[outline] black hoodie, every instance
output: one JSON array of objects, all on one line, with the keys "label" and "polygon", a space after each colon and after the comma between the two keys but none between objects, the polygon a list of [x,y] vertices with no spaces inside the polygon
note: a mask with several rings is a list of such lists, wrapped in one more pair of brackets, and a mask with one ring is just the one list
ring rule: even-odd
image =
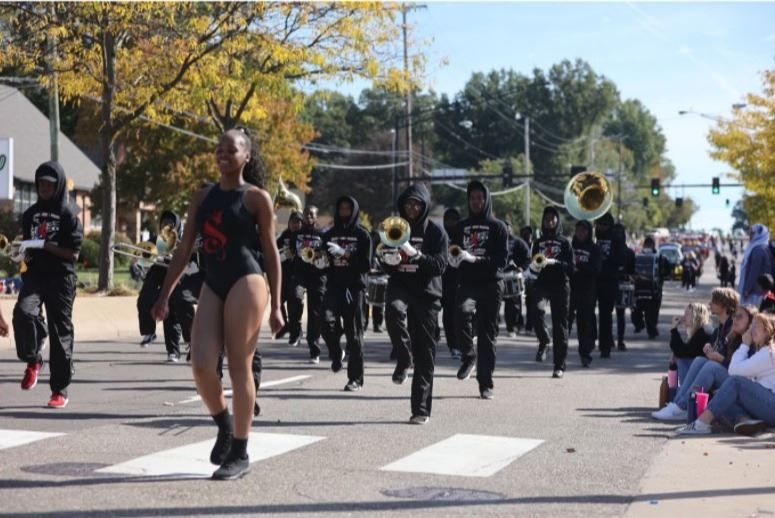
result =
[{"label": "black hoodie", "polygon": [[[402,262],[397,266],[383,265],[384,271],[390,275],[390,283],[398,283],[417,297],[440,298],[442,294],[442,280],[441,276],[445,270],[447,263],[448,238],[443,229],[436,223],[428,219],[431,204],[430,195],[423,184],[416,184],[408,187],[399,197],[397,201],[397,208],[400,216],[410,222],[411,228],[410,244],[421,253],[421,257],[414,259],[407,258],[405,254],[401,253]],[[421,215],[414,221],[409,220],[403,208],[405,201],[411,197],[421,200],[424,206]]]},{"label": "black hoodie", "polygon": [[[342,287],[350,289],[364,289],[367,284],[367,274],[370,268],[372,253],[372,245],[371,238],[368,232],[359,222],[359,205],[356,199],[350,196],[343,196],[337,199],[335,206],[334,224],[323,236],[323,250],[327,250],[328,243],[334,243],[346,250],[345,256],[339,257],[331,257],[331,266],[328,270],[328,287]],[[347,221],[342,221],[339,216],[339,205],[345,201],[351,202],[352,212]]]},{"label": "black hoodie", "polygon": [[610,212],[608,212],[600,217],[598,221],[607,223],[608,227],[607,232],[597,232],[597,243],[601,250],[602,262],[602,268],[599,278],[605,282],[614,282],[623,271],[625,267],[626,257],[625,243],[618,239],[614,235],[614,219]]},{"label": "black hoodie", "polygon": [[[570,241],[562,235],[562,226],[559,212],[552,206],[547,206],[543,210],[541,236],[534,240],[530,259],[540,252],[548,259],[555,259],[558,263],[545,266],[540,273],[536,283],[545,286],[558,286],[567,284],[574,270],[574,253]],[[556,228],[552,230],[543,226],[543,219],[549,212],[557,216],[558,223]]]},{"label": "black hoodie", "polygon": [[581,220],[576,224],[586,226],[588,233],[588,238],[584,241],[580,241],[574,236],[572,241],[572,245],[575,261],[575,271],[571,278],[571,285],[573,289],[587,289],[595,285],[602,266],[602,261],[600,249],[598,245],[594,243],[593,238],[594,234],[592,224],[587,220]]},{"label": "black hoodie", "polygon": [[[23,239],[42,239],[57,246],[73,250],[77,254],[80,250],[83,239],[83,229],[77,216],[79,209],[66,201],[66,177],[62,166],[53,160],[40,165],[35,173],[35,184],[37,189],[40,176],[55,176],[57,180],[56,190],[52,199],[45,201],[40,199],[24,212],[22,219],[22,231]],[[44,274],[67,273],[75,273],[75,263],[61,259],[41,249],[27,251],[27,260],[28,272]]]},{"label": "black hoodie", "polygon": [[506,263],[508,252],[507,248],[508,234],[506,227],[503,223],[492,216],[492,210],[491,197],[489,191],[484,184],[478,181],[473,181],[468,184],[467,193],[467,200],[472,190],[479,190],[485,193],[485,206],[481,214],[473,215],[469,209],[469,217],[459,222],[452,242],[458,245],[476,257],[477,261],[473,263],[463,262],[458,269],[458,275],[459,283],[473,283],[490,281],[499,279]]},{"label": "black hoodie", "polygon": [[325,272],[320,270],[312,264],[306,263],[302,260],[302,250],[306,247],[310,247],[316,251],[325,249],[322,245],[322,241],[324,232],[316,226],[309,226],[303,221],[301,229],[292,236],[292,240],[294,248],[293,270],[295,277],[302,280],[307,285],[325,283]]}]

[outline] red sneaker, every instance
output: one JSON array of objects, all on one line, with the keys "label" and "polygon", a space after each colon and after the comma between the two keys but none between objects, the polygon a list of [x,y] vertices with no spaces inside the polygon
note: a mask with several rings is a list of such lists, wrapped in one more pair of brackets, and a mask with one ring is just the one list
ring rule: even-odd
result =
[{"label": "red sneaker", "polygon": [[30,390],[36,386],[38,379],[38,375],[42,367],[42,362],[27,363],[27,365],[21,385],[22,390]]},{"label": "red sneaker", "polygon": [[52,408],[64,408],[67,404],[69,400],[65,395],[59,392],[54,392],[51,397],[47,405]]}]

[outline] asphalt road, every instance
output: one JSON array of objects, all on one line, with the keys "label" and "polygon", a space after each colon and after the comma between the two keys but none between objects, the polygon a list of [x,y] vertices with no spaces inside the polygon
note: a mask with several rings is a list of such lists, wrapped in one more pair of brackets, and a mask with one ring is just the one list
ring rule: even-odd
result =
[{"label": "asphalt road", "polygon": [[[673,282],[666,284],[660,327],[661,338],[651,341],[627,328],[628,353],[614,351],[611,359],[601,359],[596,351],[592,369],[581,369],[573,333],[566,378],[551,379],[551,362],[536,363],[534,337],[499,338],[494,401],[479,400],[476,380],[461,382],[454,377],[459,363],[450,358],[443,343],[438,352],[432,420],[425,426],[408,426],[410,383],[394,386],[387,334],[366,333],[366,383],[361,393],[343,393],[346,375],[331,373],[325,360],[318,366],[308,365],[306,347],[291,348],[282,341],[261,341],[265,359],[264,381],[271,385],[260,391],[262,414],[254,423],[253,445],[269,458],[255,461],[251,474],[238,481],[225,483],[190,477],[198,470],[211,471],[213,467],[191,466],[170,450],[188,445],[199,454],[208,449],[216,430],[193,389],[190,368],[185,364],[166,364],[162,341],[145,350],[134,342],[94,341],[77,343],[76,374],[67,408],[55,411],[44,407],[49,394],[45,369],[38,387],[29,392],[18,389],[23,368],[11,350],[0,350],[0,516],[90,517],[95,516],[225,516],[262,514],[285,515],[384,515],[621,516],[637,496],[639,482],[675,426],[655,423],[647,417],[657,403],[659,381],[668,364],[668,323],[691,300],[707,301],[714,280],[710,264],[696,293],[686,294]],[[399,471],[382,469],[400,460]],[[11,441],[29,442],[10,447]],[[37,436],[30,432],[57,434]]]}]

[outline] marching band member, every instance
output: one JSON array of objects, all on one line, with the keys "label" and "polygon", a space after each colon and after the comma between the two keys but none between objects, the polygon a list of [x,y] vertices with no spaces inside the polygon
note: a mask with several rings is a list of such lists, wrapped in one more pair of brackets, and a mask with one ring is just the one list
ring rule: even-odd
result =
[{"label": "marching band member", "polygon": [[333,227],[323,235],[323,249],[327,251],[331,263],[327,270],[327,287],[323,301],[322,334],[327,346],[332,363],[331,370],[336,373],[341,370],[345,353],[339,344],[338,319],[342,319],[349,352],[348,370],[348,382],[343,390],[353,392],[361,390],[364,380],[363,339],[363,301],[372,252],[371,239],[368,232],[359,222],[359,206],[354,197],[344,196],[337,200]]},{"label": "marching band member", "polygon": [[[507,251],[507,231],[504,224],[492,216],[491,198],[487,187],[479,181],[471,181],[467,187],[469,217],[459,222],[452,241],[459,249],[457,254],[451,253],[450,266],[458,269],[458,284],[456,292],[455,326],[457,343],[462,353],[462,363],[457,375],[459,380],[468,380],[475,364],[477,368],[477,378],[481,399],[494,399],[492,375],[495,367],[496,355],[497,318],[503,291],[501,272],[506,263]],[[476,327],[478,354],[473,345],[474,324]]]},{"label": "marching band member", "polygon": [[[512,226],[510,221],[504,221],[507,227],[508,237],[508,250],[507,265],[506,269],[512,269],[519,273],[524,272],[529,267],[530,259],[530,250],[527,244],[521,237],[517,236],[512,233]],[[516,297],[504,299],[504,318],[507,330],[510,336],[516,337],[516,332],[521,331],[524,326],[524,320],[522,314],[522,294]]]},{"label": "marching band member", "polygon": [[528,271],[530,276],[535,276],[533,305],[534,327],[539,344],[536,356],[536,361],[543,361],[546,348],[550,340],[545,325],[543,301],[548,298],[551,309],[552,327],[553,359],[554,363],[553,378],[562,378],[566,369],[566,360],[568,344],[568,316],[570,301],[570,277],[574,270],[574,253],[570,241],[562,235],[559,213],[555,207],[548,206],[543,210],[541,236],[533,243],[532,254],[533,260]]},{"label": "marching band member", "polygon": [[[648,255],[657,255],[657,269],[655,273],[658,277],[644,286],[636,277],[636,307],[631,313],[631,318],[636,332],[641,331],[645,325],[650,340],[658,336],[657,327],[662,298],[663,278],[663,272],[669,272],[670,265],[665,257],[658,253],[653,236],[646,236],[641,254]],[[642,290],[646,290],[642,292],[644,296],[639,296]]]},{"label": "marching band member", "polygon": [[304,217],[302,212],[294,210],[289,215],[287,227],[280,235],[277,240],[277,244],[280,255],[282,267],[282,304],[281,308],[286,324],[276,335],[275,338],[283,338],[288,332],[288,313],[287,308],[294,284],[294,262],[296,249],[295,245],[294,236],[302,227]]},{"label": "marching band member", "polygon": [[[627,244],[626,229],[622,224],[618,223],[613,226],[613,232],[615,240],[623,244],[625,255],[625,265],[619,277],[619,282],[628,281],[635,272],[635,252]],[[617,305],[615,309],[617,326],[617,350],[623,352],[628,350],[624,341],[624,337],[626,325],[625,312],[626,314],[626,307],[621,307]]]},{"label": "marching band member", "polygon": [[602,260],[602,268],[598,280],[597,290],[598,300],[598,321],[600,358],[610,358],[610,353],[614,346],[613,333],[613,321],[612,317],[617,293],[619,276],[625,267],[626,256],[624,243],[614,237],[613,233],[614,217],[608,212],[595,221],[597,243],[601,250]]},{"label": "marching band member", "polygon": [[[533,324],[534,318],[533,313],[533,305],[533,281],[527,275],[525,278],[525,310],[524,329],[526,334],[529,334],[533,332]],[[528,267],[531,258],[529,253],[532,249],[533,241],[533,230],[531,226],[527,225],[520,229],[520,236],[526,244],[528,248]],[[527,267],[523,270],[527,273]]]},{"label": "marching band member", "polygon": [[[458,269],[447,267],[442,276],[442,321],[445,337],[452,359],[461,359],[462,357],[455,333],[455,297],[457,286]],[[460,214],[458,210],[454,208],[449,208],[445,210],[443,217],[443,225],[448,241],[450,241],[460,220]]]},{"label": "marching band member", "polygon": [[[364,312],[365,320],[364,329],[368,329],[369,319],[371,315],[374,333],[382,333],[382,326],[384,322],[384,308],[377,305],[370,305],[366,299],[364,302]],[[380,242],[379,236],[377,230],[372,230],[370,236],[372,243],[372,262],[370,275],[380,274],[382,270],[381,264],[376,254],[376,250]],[[395,360],[395,357],[390,358]]]},{"label": "marching band member", "polygon": [[76,290],[75,264],[83,241],[83,229],[77,215],[79,209],[67,201],[65,172],[60,164],[52,160],[39,165],[35,173],[35,183],[39,200],[25,211],[22,218],[22,242],[19,249],[21,255],[26,254],[27,271],[21,275],[23,282],[13,313],[13,326],[18,358],[28,364],[20,387],[26,391],[36,387],[38,375],[43,364],[42,352],[43,338],[41,307],[45,305],[51,349],[49,362],[51,397],[47,406],[54,408],[63,408],[69,403],[67,389],[73,376],[73,334],[72,311]]},{"label": "marching band member", "polygon": [[411,393],[411,424],[427,424],[431,413],[435,352],[437,343],[438,313],[441,308],[442,285],[441,276],[447,264],[448,242],[446,233],[435,223],[427,218],[431,207],[430,194],[423,184],[416,184],[407,188],[398,198],[397,205],[400,216],[410,224],[410,239],[399,248],[387,249],[382,256],[383,269],[391,276],[388,283],[385,314],[387,329],[397,357],[397,364],[392,377],[394,383],[403,384],[407,379],[410,366],[414,363]]},{"label": "marching band member", "polygon": [[577,321],[577,331],[579,346],[579,353],[583,367],[589,367],[592,361],[591,353],[594,349],[597,336],[597,329],[595,313],[595,304],[597,299],[596,288],[596,280],[601,270],[601,258],[600,249],[593,239],[593,228],[591,223],[585,219],[577,222],[573,239],[571,244],[573,249],[575,270],[571,277],[571,314],[575,313]]},{"label": "marching band member", "polygon": [[[265,308],[271,293],[271,309],[269,323],[273,334],[283,326],[280,304],[281,268],[275,240],[273,201],[267,192],[258,186],[262,184],[259,153],[246,130],[232,128],[221,137],[215,153],[221,176],[218,183],[200,190],[194,195],[189,207],[186,229],[174,255],[153,313],[156,320],[163,320],[169,313],[168,300],[190,258],[198,231],[202,237],[201,256],[205,265],[206,282],[202,288],[193,328],[192,365],[198,391],[218,428],[218,435],[209,460],[220,467],[213,474],[214,479],[229,480],[241,477],[250,471],[247,445],[255,403],[255,387],[251,375],[251,367]],[[231,418],[216,368],[222,348],[226,351],[233,392],[234,424]],[[268,276],[268,285],[264,278],[261,257]]]},{"label": "marching band member", "polygon": [[295,256],[293,260],[293,266],[294,278],[288,300],[289,332],[289,344],[293,346],[298,345],[301,338],[301,319],[303,312],[305,291],[307,299],[307,322],[306,335],[310,357],[310,363],[319,364],[320,349],[318,342],[320,335],[321,306],[326,286],[326,274],[323,270],[316,268],[312,261],[326,250],[322,246],[322,239],[323,233],[318,225],[318,207],[311,205],[304,210],[302,228],[294,235],[295,247]]}]

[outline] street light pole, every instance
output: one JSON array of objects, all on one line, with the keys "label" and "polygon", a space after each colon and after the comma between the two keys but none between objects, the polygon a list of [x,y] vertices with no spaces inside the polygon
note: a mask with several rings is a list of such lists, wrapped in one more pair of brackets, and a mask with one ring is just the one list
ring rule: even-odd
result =
[{"label": "street light pole", "polygon": [[622,151],[622,136],[619,134],[618,139],[619,163],[617,179],[617,220],[620,224],[622,220],[622,197],[621,193],[622,183],[623,170]]},{"label": "street light pole", "polygon": [[525,174],[528,175],[525,180],[525,184],[524,188],[525,194],[524,217],[526,226],[530,226],[530,153],[529,130],[529,117],[525,117],[524,142],[524,160]]}]

